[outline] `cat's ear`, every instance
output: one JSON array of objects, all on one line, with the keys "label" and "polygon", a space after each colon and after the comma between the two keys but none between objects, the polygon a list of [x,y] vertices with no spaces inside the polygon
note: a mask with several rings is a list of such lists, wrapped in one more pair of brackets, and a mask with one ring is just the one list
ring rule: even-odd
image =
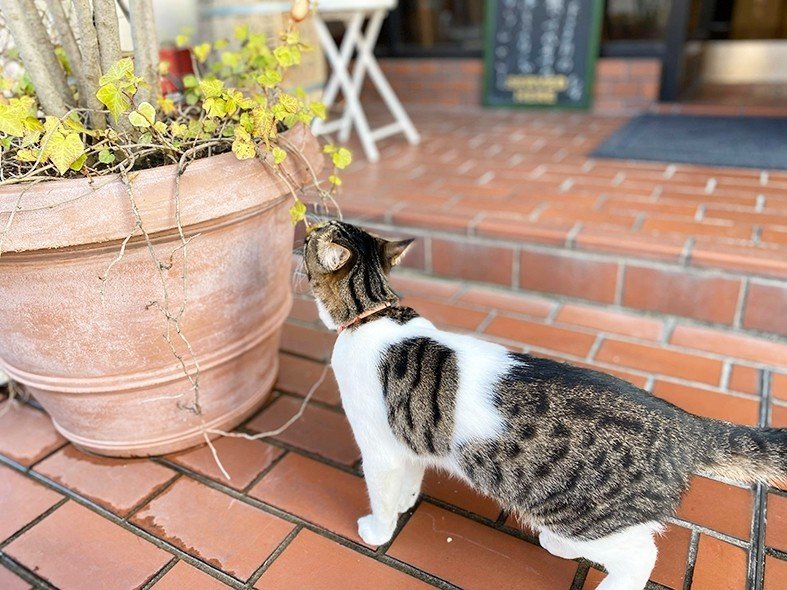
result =
[{"label": "cat's ear", "polygon": [[323,241],[318,244],[317,253],[320,264],[327,270],[332,272],[341,268],[349,259],[351,255],[350,250],[336,243],[327,241]]},{"label": "cat's ear", "polygon": [[386,241],[383,246],[383,251],[385,259],[386,259],[391,267],[398,265],[402,261],[410,246],[416,240],[412,239],[404,239],[406,240],[392,241]]}]

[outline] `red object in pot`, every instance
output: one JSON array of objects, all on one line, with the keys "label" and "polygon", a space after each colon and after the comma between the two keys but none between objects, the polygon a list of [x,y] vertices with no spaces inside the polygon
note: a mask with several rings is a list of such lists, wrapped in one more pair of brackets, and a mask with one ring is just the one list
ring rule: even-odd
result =
[{"label": "red object in pot", "polygon": [[161,91],[164,96],[170,93],[183,91],[183,85],[182,81],[183,77],[189,74],[193,74],[191,51],[187,48],[172,48],[163,48],[159,50],[159,56],[160,62],[169,62],[169,71],[167,75],[161,77]]}]

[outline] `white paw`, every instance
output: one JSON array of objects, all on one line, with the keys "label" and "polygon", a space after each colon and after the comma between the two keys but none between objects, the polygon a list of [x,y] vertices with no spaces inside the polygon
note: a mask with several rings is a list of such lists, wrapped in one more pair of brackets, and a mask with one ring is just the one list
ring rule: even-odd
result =
[{"label": "white paw", "polygon": [[388,542],[391,538],[395,529],[395,522],[388,524],[382,522],[372,515],[368,515],[358,519],[358,531],[359,535],[366,544],[373,546],[379,546]]},{"label": "white paw", "polygon": [[418,491],[414,491],[407,493],[403,493],[398,502],[397,509],[398,515],[406,512],[412,508],[418,499],[419,493]]}]

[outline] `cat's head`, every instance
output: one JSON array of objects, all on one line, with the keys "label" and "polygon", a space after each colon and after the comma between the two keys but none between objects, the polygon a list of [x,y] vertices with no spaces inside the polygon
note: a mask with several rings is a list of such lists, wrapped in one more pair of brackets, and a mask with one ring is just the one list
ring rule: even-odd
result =
[{"label": "cat's head", "polygon": [[304,247],[304,261],[307,277],[316,299],[322,321],[331,329],[335,329],[383,303],[397,301],[397,296],[389,286],[388,275],[393,267],[400,263],[413,240],[390,241],[371,234],[356,226],[338,221],[330,221],[311,230],[307,236]]}]

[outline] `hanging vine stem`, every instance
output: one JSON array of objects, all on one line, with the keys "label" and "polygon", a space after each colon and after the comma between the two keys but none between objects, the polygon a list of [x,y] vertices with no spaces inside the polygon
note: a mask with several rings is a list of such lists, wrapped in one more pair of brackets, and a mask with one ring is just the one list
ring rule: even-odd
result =
[{"label": "hanging vine stem", "polygon": [[202,434],[210,449],[214,460],[217,466],[227,480],[231,480],[230,476],[224,467],[214,446],[209,436],[210,434],[234,438],[241,438],[252,441],[278,436],[288,429],[293,424],[302,417],[310,400],[326,378],[331,365],[326,363],[317,381],[311,387],[302,401],[296,413],[281,426],[275,430],[253,434],[254,435],[240,432],[226,432],[221,430],[210,428],[205,428],[204,422]]},{"label": "hanging vine stem", "polygon": [[[150,236],[145,227],[135,197],[131,178],[128,171],[133,165],[133,156],[126,154],[129,164],[121,168],[120,177],[126,189],[135,223],[143,237],[150,257],[156,269],[161,285],[163,303],[156,300],[148,303],[145,308],[156,307],[164,315],[166,326],[164,337],[173,355],[177,360],[191,385],[191,390],[195,392],[195,401],[189,406],[180,406],[198,415],[202,414],[198,396],[199,380],[199,367],[192,348],[180,325],[180,318],[172,314],[170,306],[170,296],[165,272],[167,265],[157,255]],[[172,337],[172,327],[174,323],[177,333],[188,349],[196,368],[195,375],[190,372],[183,355],[175,347]]]},{"label": "hanging vine stem", "polygon": [[278,139],[283,142],[285,147],[298,156],[301,162],[305,164],[312,179],[313,184],[317,190],[326,212],[328,212],[328,207],[324,205],[324,200],[329,200],[336,211],[337,217],[342,220],[343,216],[340,208],[333,195],[333,190],[330,191],[323,188],[321,183],[311,163],[300,148],[283,136]]}]

